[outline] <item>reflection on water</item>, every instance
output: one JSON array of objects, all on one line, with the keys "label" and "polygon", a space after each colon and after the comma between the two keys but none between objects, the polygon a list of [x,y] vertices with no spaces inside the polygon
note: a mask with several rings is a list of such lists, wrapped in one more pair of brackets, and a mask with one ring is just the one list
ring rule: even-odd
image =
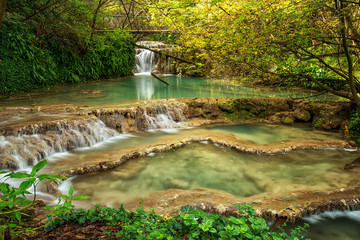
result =
[{"label": "reflection on water", "polygon": [[[235,86],[216,81],[211,81],[207,79],[181,78],[173,76],[167,76],[163,78],[172,85],[168,86],[154,78],[150,76],[142,75],[125,78],[92,82],[73,85],[65,85],[52,87],[47,91],[33,93],[20,100],[4,101],[0,101],[0,106],[39,105],[47,105],[65,103],[78,103],[96,105],[119,103],[127,101],[151,99],[156,98],[162,99],[167,98],[194,97],[306,97],[312,94],[308,92],[302,92],[290,90],[275,90],[253,88],[241,86]],[[330,95],[322,95],[313,100],[336,100],[337,97]]]},{"label": "reflection on water", "polygon": [[155,92],[154,86],[153,82],[151,78],[145,78],[141,81],[136,81],[137,96],[137,100],[143,100],[152,99]]},{"label": "reflection on water", "polygon": [[263,155],[240,153],[225,147],[217,147],[211,144],[193,143],[175,151],[155,154],[154,156],[131,160],[125,164],[110,171],[91,176],[79,176],[73,179],[74,188],[81,194],[92,196],[91,201],[97,203],[116,204],[145,196],[150,193],[173,188],[189,190],[196,188],[207,188],[225,191],[240,197],[247,197],[259,194],[264,195],[270,195],[299,190],[317,190],[344,186],[351,175],[342,171],[343,165],[355,158],[354,153],[337,150],[319,150],[297,151],[288,154],[274,155]]}]

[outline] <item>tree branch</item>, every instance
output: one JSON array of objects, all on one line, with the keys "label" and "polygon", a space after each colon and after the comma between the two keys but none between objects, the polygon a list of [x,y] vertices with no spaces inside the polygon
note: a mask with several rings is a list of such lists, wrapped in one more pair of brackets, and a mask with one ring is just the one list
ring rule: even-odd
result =
[{"label": "tree branch", "polygon": [[6,6],[7,2],[7,0],[0,0],[0,26],[1,28],[2,21],[4,17],[5,13]]},{"label": "tree branch", "polygon": [[[357,93],[354,81],[353,70],[353,63],[352,58],[349,52],[346,39],[346,30],[347,32],[346,25],[346,17],[342,15],[340,18],[342,26],[341,27],[342,43],[343,47],[346,57],[348,65],[348,80],[350,87],[351,93],[352,91],[353,99],[354,103],[359,107],[360,107],[360,102]],[[341,10],[343,10],[345,7],[343,2],[341,0],[340,5]]]},{"label": "tree branch", "polygon": [[[322,78],[316,79],[310,75],[304,74],[293,74],[289,73],[285,75],[289,77],[299,77],[304,78],[310,81],[315,83],[322,88],[327,91],[335,95],[346,98],[352,100],[353,100],[353,97],[349,94],[342,92],[337,91],[325,85],[321,82],[319,81],[324,80],[328,80],[330,79]],[[282,76],[284,76],[283,74]]]},{"label": "tree branch", "polygon": [[175,56],[167,54],[163,51],[159,51],[149,48],[145,46],[139,45],[133,42],[131,43],[136,47],[149,50],[153,52],[157,53],[161,55],[165,55],[167,57],[173,58],[180,61],[190,64],[198,66],[200,64],[198,63],[192,62]]}]

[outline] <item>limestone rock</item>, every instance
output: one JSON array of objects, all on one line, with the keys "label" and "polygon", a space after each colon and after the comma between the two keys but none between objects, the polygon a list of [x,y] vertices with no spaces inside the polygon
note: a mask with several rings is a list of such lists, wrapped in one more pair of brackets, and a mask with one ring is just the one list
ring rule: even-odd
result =
[{"label": "limestone rock", "polygon": [[293,116],[294,114],[295,119],[302,121],[307,122],[311,120],[311,113],[310,115],[309,111],[302,109],[297,109],[295,110]]}]

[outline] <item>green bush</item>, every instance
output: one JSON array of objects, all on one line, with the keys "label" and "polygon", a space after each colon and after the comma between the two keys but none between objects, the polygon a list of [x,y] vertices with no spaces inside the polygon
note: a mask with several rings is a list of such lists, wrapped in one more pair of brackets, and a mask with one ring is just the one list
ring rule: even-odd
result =
[{"label": "green bush", "polygon": [[[35,204],[36,196],[36,188],[41,181],[48,180],[55,181],[59,179],[64,179],[64,176],[56,175],[43,174],[37,175],[37,173],[46,165],[47,161],[43,160],[35,165],[32,169],[31,173],[1,171],[0,174],[3,175],[0,184],[0,239],[4,239],[4,235],[6,230],[13,236],[15,237],[27,227],[27,224],[23,222],[24,218],[31,218],[31,216],[26,213],[26,209],[30,208]],[[19,187],[15,187],[6,182],[8,179],[25,179],[20,183]],[[34,193],[34,200],[27,199],[25,194],[29,194],[28,190],[33,187]],[[28,227],[27,231],[31,229]]]},{"label": "green bush", "polygon": [[185,214],[178,214],[171,218],[161,216],[154,213],[154,211],[146,212],[143,206],[133,211],[127,211],[122,206],[118,209],[108,207],[102,208],[98,205],[90,210],[80,209],[72,209],[70,213],[63,212],[60,214],[50,214],[48,224],[46,231],[50,231],[64,224],[75,223],[79,224],[92,223],[105,223],[110,226],[116,226],[110,230],[106,230],[102,232],[110,237],[125,239],[245,239],[256,239],[260,240],[265,239],[278,239],[305,239],[301,233],[308,226],[295,228],[288,234],[282,229],[273,232],[267,225],[265,220],[257,217],[255,212],[251,205],[241,204],[243,205],[235,205],[240,212],[238,216],[229,218],[215,214],[208,214],[200,210],[194,210],[190,205],[180,208]]},{"label": "green bush", "polygon": [[351,116],[349,126],[349,137],[354,140],[355,140],[358,146],[360,146],[360,108],[357,108],[353,113]]},{"label": "green bush", "polygon": [[[131,41],[131,35],[119,31],[111,32],[100,35],[95,35],[93,41],[88,41],[89,31],[80,31],[81,27],[86,29],[87,25],[79,26],[69,26],[65,24],[51,25],[51,30],[43,36],[36,36],[36,21],[32,19],[31,21],[23,22],[24,18],[34,11],[29,8],[21,7],[22,12],[18,10],[8,15],[4,20],[0,29],[0,47],[1,51],[0,60],[0,93],[7,93],[36,90],[57,84],[66,83],[74,83],[98,79],[119,77],[131,75],[133,67],[135,66],[135,51]],[[32,5],[31,1],[26,1],[22,6]],[[61,33],[53,32],[58,30],[65,31]]]},{"label": "green bush", "polygon": [[[31,234],[44,227],[49,232],[62,225],[69,224],[101,223],[111,226],[102,233],[112,238],[133,239],[256,239],[260,240],[265,239],[273,240],[288,239],[305,239],[301,232],[308,226],[295,228],[288,234],[282,229],[275,231],[270,230],[264,219],[256,217],[256,213],[250,204],[234,205],[241,213],[235,217],[226,217],[215,214],[208,214],[200,210],[195,210],[188,205],[181,208],[182,214],[177,214],[172,217],[156,215],[152,209],[149,213],[142,206],[134,211],[125,210],[123,206],[118,209],[107,207],[102,208],[98,205],[91,209],[76,209],[73,204],[74,201],[90,198],[85,196],[73,196],[73,189],[68,190],[68,195],[60,194],[57,206],[51,207],[44,207],[53,211],[47,215],[48,219],[45,225],[35,228],[30,226],[31,216],[26,213],[26,209],[34,205],[36,197],[36,188],[41,181],[48,180],[53,180],[56,184],[56,179],[64,179],[65,177],[59,175],[39,174],[37,173],[47,164],[45,159],[34,166],[31,173],[1,171],[0,174],[4,174],[0,187],[0,239],[4,239],[7,230],[13,237],[17,237],[26,230],[26,233]],[[18,188],[14,187],[6,182],[9,179],[23,179]],[[34,189],[34,196],[33,200],[29,200],[26,195],[31,187]],[[25,222],[23,218],[27,218]]]}]

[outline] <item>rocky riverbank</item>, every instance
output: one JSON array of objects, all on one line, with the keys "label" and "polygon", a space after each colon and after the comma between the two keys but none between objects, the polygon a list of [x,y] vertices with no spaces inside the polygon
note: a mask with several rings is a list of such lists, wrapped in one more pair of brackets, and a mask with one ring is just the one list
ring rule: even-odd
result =
[{"label": "rocky riverbank", "polygon": [[[339,131],[346,134],[351,106],[349,103],[320,102],[282,98],[183,98],[179,99],[156,100],[99,106],[71,105],[44,106],[33,108],[4,108],[0,113],[2,121],[0,125],[0,143],[1,168],[17,169],[22,164],[29,165],[54,153],[68,151],[78,147],[89,146],[120,133],[140,131],[162,128],[161,122],[164,118],[176,127],[181,122],[181,127],[198,126],[215,123],[261,122],[275,124],[292,124],[296,122],[308,122],[316,129]],[[170,190],[158,194],[156,198],[149,197],[145,203],[146,207],[152,208],[161,213],[170,213],[179,210],[179,206],[191,204],[197,208],[226,215],[232,214],[234,210],[229,203],[246,202],[254,204],[260,215],[269,218],[286,217],[289,221],[299,218],[305,214],[316,213],[333,208],[342,209],[359,207],[359,179],[355,177],[342,189],[329,189],[321,192],[305,191],[292,192],[286,195],[257,198],[239,198],[224,192],[206,189],[196,189],[192,191]],[[58,163],[51,173],[61,174],[67,176],[105,171],[120,165],[131,159],[142,157],[153,153],[177,149],[188,143],[205,141],[234,149],[238,151],[256,154],[280,154],[299,149],[354,148],[354,144],[341,140],[318,141],[290,140],[278,143],[262,145],[253,144],[226,134],[214,133],[210,135],[199,130],[196,136],[169,136],[160,139],[154,143],[120,148],[115,151],[98,154],[99,156],[81,163]],[[127,203],[130,208],[135,207],[136,203]],[[358,168],[343,170],[357,172]]]}]

